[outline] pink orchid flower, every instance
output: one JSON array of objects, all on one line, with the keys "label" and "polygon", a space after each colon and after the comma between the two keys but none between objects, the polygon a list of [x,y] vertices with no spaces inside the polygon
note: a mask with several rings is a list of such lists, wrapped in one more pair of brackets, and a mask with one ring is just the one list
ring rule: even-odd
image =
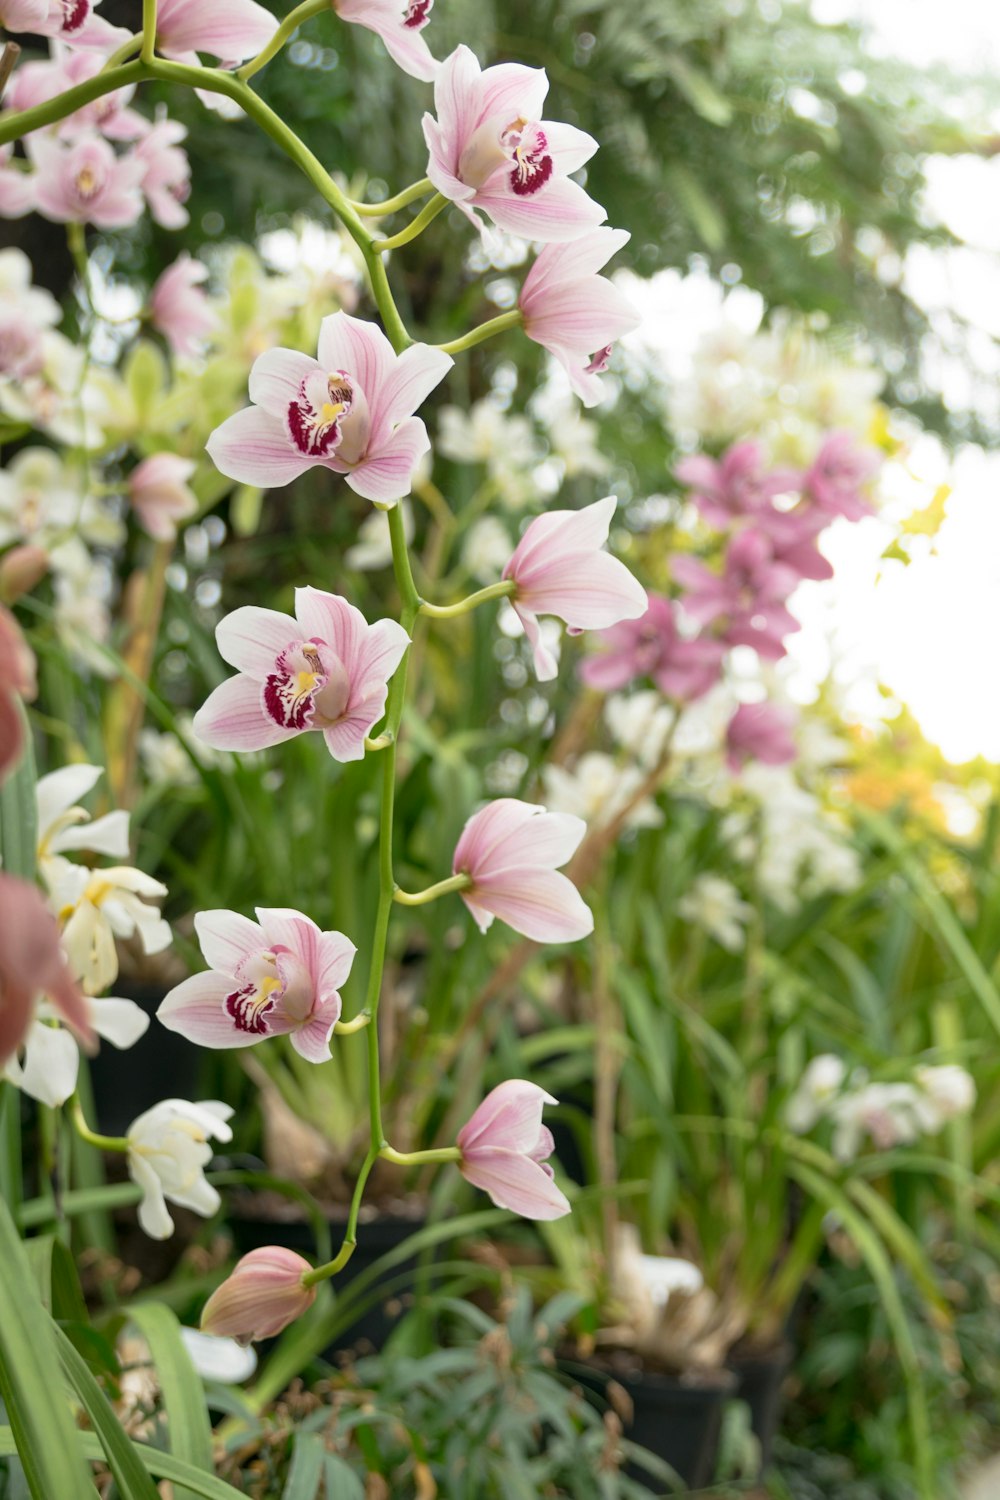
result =
[{"label": "pink orchid flower", "polygon": [[769,540],[774,561],[791,569],[799,578],[820,581],[834,577],[834,569],[817,545],[817,538],[829,522],[829,517],[812,505],[799,505],[790,511],[782,512],[775,510],[760,519],[760,526]]},{"label": "pink orchid flower", "polygon": [[542,1123],[543,1104],[558,1102],[534,1083],[522,1080],[509,1080],[492,1089],[456,1137],[461,1152],[460,1171],[469,1183],[488,1193],[495,1205],[534,1220],[551,1220],[571,1213],[571,1205],[554,1181],[553,1171],[546,1161],[555,1148],[551,1133]]},{"label": "pink orchid flower", "polygon": [[665,696],[682,703],[691,703],[706,694],[719,680],[726,649],[725,643],[710,637],[683,638],[678,631],[676,605],[668,597],[650,594],[648,611],[639,618],[621,622],[600,635],[602,651],[581,664],[580,674],[585,684],[604,692],[615,691],[642,677],[650,677]]},{"label": "pink orchid flower", "polygon": [[93,8],[100,0],[3,0],[0,4],[0,23],[9,31],[31,33],[59,39],[77,47],[95,47],[109,51],[128,38],[129,33],[122,28],[115,27],[93,14]]},{"label": "pink orchid flower", "polygon": [[23,172],[11,164],[13,157],[13,145],[0,147],[0,218],[12,219],[22,217],[36,207],[36,181],[34,175]]},{"label": "pink orchid flower", "polygon": [[453,874],[468,874],[472,884],[460,894],[481,931],[486,932],[496,916],[519,933],[536,941],[559,943],[581,939],[593,930],[593,915],[570,880],[557,871],[573,856],[586,831],[586,823],[572,814],[548,813],[543,807],[504,797],[491,803],[468,819],[454,853]]},{"label": "pink orchid flower", "polygon": [[732,771],[737,771],[747,762],[753,760],[772,766],[787,764],[795,759],[798,753],[793,733],[797,718],[794,709],[765,702],[740,704],[729,724],[726,735],[727,763]]},{"label": "pink orchid flower", "polygon": [[516,589],[510,599],[532,648],[538,680],[553,680],[557,670],[555,659],[542,642],[537,617],[551,614],[563,620],[573,634],[588,629],[605,629],[622,620],[642,616],[648,604],[645,590],[622,563],[603,550],[618,500],[611,495],[578,511],[556,510],[532,520],[503,571],[503,578],[515,581]]},{"label": "pink orchid flower", "polygon": [[55,222],[89,223],[99,228],[121,228],[133,224],[141,216],[143,205],[139,187],[145,168],[135,155],[119,158],[107,141],[96,135],[81,138],[69,144],[62,144],[56,139],[35,134],[29,140],[29,153],[36,172],[36,207],[43,216]]},{"label": "pink orchid flower", "polygon": [[322,932],[309,918],[292,909],[257,908],[258,923],[231,911],[219,910],[196,914],[195,926],[203,954],[211,969],[188,978],[168,993],[156,1014],[163,1025],[202,1046],[218,1049],[251,1046],[277,1035],[289,1035],[293,1047],[305,1059],[318,1064],[330,1058],[330,1038],[341,1013],[340,987],[348,977],[357,948],[339,931]]},{"label": "pink orchid flower", "polygon": [[430,447],[424,423],[413,414],[454,363],[446,353],[417,343],[397,357],[385,335],[374,325],[339,311],[321,321],[317,359],[283,348],[269,350],[254,362],[248,388],[253,405],[228,418],[210,437],[206,447],[221,473],[240,482],[267,487],[286,485],[313,466],[321,465],[345,475],[349,486],[361,496],[387,506],[408,495],[415,466]]},{"label": "pink orchid flower", "polygon": [[829,517],[842,516],[851,521],[857,521],[872,513],[874,507],[862,492],[879,470],[881,459],[876,450],[862,446],[850,431],[834,431],[827,436],[804,479],[804,488],[817,507]]},{"label": "pink orchid flower", "polygon": [[379,36],[393,60],[409,75],[422,81],[433,81],[439,67],[420,32],[429,23],[433,0],[332,0],[334,11],[341,20],[366,27]]},{"label": "pink orchid flower", "polygon": [[0,374],[21,381],[42,372],[45,359],[44,330],[23,304],[13,299],[8,303],[0,304]]},{"label": "pink orchid flower", "polygon": [[128,498],[144,530],[158,541],[173,541],[176,537],[178,523],[188,519],[198,512],[198,500],[187,484],[196,469],[193,462],[173,453],[163,452],[151,456],[139,463],[129,476]]},{"label": "pink orchid flower", "polygon": [[224,1280],[208,1300],[202,1313],[201,1328],[205,1333],[219,1337],[228,1337],[243,1345],[259,1340],[274,1337],[309,1308],[316,1299],[316,1288],[302,1286],[302,1275],[312,1269],[304,1258],[284,1247],[268,1246],[251,1251],[239,1260],[230,1276]]},{"label": "pink orchid flower", "polygon": [[0,780],[15,766],[20,758],[24,741],[23,721],[17,700],[32,700],[36,692],[36,663],[34,655],[27,643],[15,618],[4,606],[0,603]]},{"label": "pink orchid flower", "polygon": [[716,573],[700,560],[686,555],[673,559],[673,574],[686,590],[682,602],[684,610],[699,625],[722,621],[718,636],[729,645],[749,645],[767,660],[777,660],[785,654],[784,637],[802,628],[784,603],[799,581],[799,575],[788,564],[776,561],[770,541],[761,531],[748,530],[735,534],[729,545],[722,574]]},{"label": "pink orchid flower", "polygon": [[200,344],[216,326],[216,317],[201,286],[208,278],[208,268],[184,251],[159,277],[152,289],[149,306],[152,323],[166,338],[175,355],[190,355],[196,352]]},{"label": "pink orchid flower", "polygon": [[190,194],[190,164],[186,153],[178,144],[188,135],[185,127],[178,122],[165,119],[155,123],[135,148],[134,157],[143,164],[143,174],[140,185],[154,220],[165,229],[180,229],[189,222],[189,214],[184,205]]},{"label": "pink orchid flower", "polygon": [[157,12],[157,49],[165,55],[184,62],[197,62],[197,54],[203,53],[216,57],[225,65],[234,65],[254,56],[266,46],[278,28],[278,19],[255,0],[213,0],[207,5],[204,0],[159,0]]},{"label": "pink orchid flower", "polygon": [[597,274],[630,239],[629,233],[604,226],[590,230],[569,244],[552,244],[540,251],[525,280],[518,300],[526,335],[554,355],[565,368],[575,391],[587,407],[597,404],[603,393],[598,374],[607,368],[614,341],[639,326],[641,319],[632,304],[611,282]]},{"label": "pink orchid flower", "polygon": [[0,871],[0,1067],[15,1054],[33,1019],[35,996],[45,994],[82,1043],[89,1046],[95,1041],[88,1004],[71,974],[62,949],[58,925],[35,885]]},{"label": "pink orchid flower", "polygon": [[725,530],[738,518],[751,517],[770,512],[775,495],[797,492],[802,486],[802,475],[792,470],[765,470],[762,451],[756,442],[746,441],[733,445],[718,462],[705,455],[693,455],[680,461],[674,469],[680,483],[693,489],[692,499],[708,524]]},{"label": "pink orchid flower", "polygon": [[533,241],[571,241],[603,221],[607,214],[569,175],[584,165],[598,148],[595,139],[569,124],[548,122],[540,118],[549,84],[544,70],[504,63],[482,70],[474,54],[464,45],[457,48],[441,65],[435,85],[436,118],[428,113],[423,116],[423,130],[429,152],[428,175],[437,190],[457,205],[478,229],[484,227],[476,209],[482,209],[498,227]]},{"label": "pink orchid flower", "polygon": [[366,736],[384,712],[388,683],[407,649],[409,638],[398,622],[386,619],[369,626],[360,612],[341,597],[308,587],[295,589],[295,617],[247,605],[226,616],[217,626],[216,637],[220,653],[239,673],[216,688],[194,718],[195,733],[214,749],[246,751],[263,749],[309,730],[321,730],[331,755],[342,763],[363,758]]},{"label": "pink orchid flower", "polygon": [[8,32],[38,34],[41,26],[45,24],[49,11],[49,0],[0,0],[0,25]]}]

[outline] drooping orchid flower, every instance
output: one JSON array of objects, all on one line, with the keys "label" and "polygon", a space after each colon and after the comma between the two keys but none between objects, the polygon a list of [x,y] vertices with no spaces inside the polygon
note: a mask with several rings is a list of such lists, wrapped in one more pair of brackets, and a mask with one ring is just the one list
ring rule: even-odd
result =
[{"label": "drooping orchid flower", "polygon": [[261,750],[308,730],[321,730],[332,756],[344,762],[363,758],[365,737],[384,712],[388,684],[410,641],[399,623],[386,619],[369,626],[360,612],[341,597],[308,587],[296,589],[296,617],[246,605],[224,618],[215,629],[220,653],[240,674],[217,687],[193,719],[196,735],[214,750]]},{"label": "drooping orchid flower", "polygon": [[330,1038],[341,1011],[339,988],[348,978],[356,948],[344,935],[336,931],[322,932],[309,918],[291,909],[257,909],[258,923],[228,910],[198,913],[194,924],[209,970],[186,979],[166,996],[157,1013],[163,1025],[200,1045],[213,1048],[234,1048],[254,1045],[271,1036],[289,1034],[293,1048],[306,1059],[319,1064],[330,1057]]},{"label": "drooping orchid flower", "polygon": [[227,1122],[234,1110],[220,1101],[191,1102],[177,1098],[160,1101],[133,1121],[127,1132],[128,1147],[127,1162],[129,1174],[144,1192],[138,1211],[140,1227],[153,1239],[167,1239],[175,1228],[166,1206],[167,1200],[209,1218],[222,1203],[217,1190],[204,1178],[204,1170],[214,1153],[208,1142],[213,1137],[225,1143],[232,1139],[232,1131]]},{"label": "drooping orchid flower", "polygon": [[665,696],[682,703],[692,702],[708,693],[719,679],[726,650],[724,642],[704,635],[688,639],[679,634],[676,603],[663,596],[650,594],[648,609],[641,616],[618,623],[600,635],[601,651],[581,664],[580,676],[587,685],[605,692],[615,691],[642,677],[650,677]]},{"label": "drooping orchid flower", "polygon": [[640,318],[632,304],[609,280],[597,274],[630,237],[629,233],[602,225],[568,244],[553,244],[543,248],[528,273],[518,300],[526,335],[554,355],[566,369],[575,392],[587,407],[598,404],[603,391],[598,375],[607,368],[614,341],[639,326]]},{"label": "drooping orchid flower", "polygon": [[163,334],[175,355],[190,355],[196,351],[200,343],[215,327],[216,318],[205,294],[201,289],[209,274],[207,267],[185,251],[162,273],[152,288],[149,305],[152,325]]},{"label": "drooping orchid flower", "polygon": [[611,495],[578,511],[556,510],[532,520],[503,571],[503,578],[515,581],[516,588],[510,599],[531,645],[538,680],[551,680],[556,674],[556,661],[541,639],[537,616],[553,615],[564,621],[573,634],[590,629],[605,629],[623,620],[641,616],[649,606],[645,590],[622,563],[603,550],[618,500]]},{"label": "drooping orchid flower", "polygon": [[274,1337],[309,1308],[316,1299],[316,1288],[302,1286],[302,1275],[312,1269],[304,1258],[284,1247],[268,1246],[251,1251],[238,1261],[233,1271],[209,1298],[202,1313],[201,1328],[207,1334],[235,1339],[241,1345]]},{"label": "drooping orchid flower", "polygon": [[549,84],[544,70],[504,63],[482,70],[474,54],[464,45],[457,48],[441,65],[435,85],[435,115],[424,114],[423,129],[429,152],[428,175],[437,190],[456,204],[479,229],[483,227],[477,209],[486,213],[498,227],[528,239],[549,242],[574,240],[606,219],[606,213],[570,176],[595,154],[597,141],[572,125],[540,119]]},{"label": "drooping orchid flower", "polygon": [[542,1123],[543,1104],[556,1104],[556,1100],[535,1084],[522,1080],[509,1080],[492,1089],[456,1137],[461,1154],[459,1169],[468,1182],[488,1193],[495,1205],[534,1220],[551,1220],[571,1213],[571,1205],[554,1181],[553,1172],[547,1161],[555,1148],[551,1133]]},{"label": "drooping orchid flower", "polygon": [[460,894],[481,931],[485,933],[496,917],[535,942],[556,943],[575,941],[593,931],[593,915],[571,881],[558,870],[572,857],[587,831],[583,820],[569,814],[547,812],[543,807],[512,798],[500,798],[468,819],[454,852],[453,874],[467,874],[471,883]]},{"label": "drooping orchid flower", "polygon": [[178,523],[190,519],[198,511],[198,501],[188,483],[195,469],[195,463],[176,454],[161,452],[144,459],[130,474],[128,484],[128,498],[144,530],[157,540],[172,541],[176,538]]},{"label": "drooping orchid flower", "polygon": [[366,27],[379,36],[393,60],[409,75],[422,81],[433,81],[439,66],[421,33],[429,21],[434,0],[332,0],[333,9],[341,20]]},{"label": "drooping orchid flower", "polygon": [[441,351],[417,343],[397,357],[385,335],[375,325],[341,312],[326,317],[321,324],[317,359],[280,347],[262,354],[251,369],[249,391],[253,405],[228,418],[210,437],[206,448],[222,473],[236,481],[267,487],[287,484],[313,466],[321,465],[345,475],[349,486],[359,494],[382,505],[392,505],[409,493],[414,468],[430,447],[424,423],[413,414],[450,368],[453,360]]}]

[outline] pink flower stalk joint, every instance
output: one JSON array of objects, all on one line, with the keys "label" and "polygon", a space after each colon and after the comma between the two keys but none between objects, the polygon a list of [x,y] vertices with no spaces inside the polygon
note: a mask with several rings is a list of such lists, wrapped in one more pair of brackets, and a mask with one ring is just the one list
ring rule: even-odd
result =
[{"label": "pink flower stalk joint", "polygon": [[209,970],[186,979],[165,997],[157,1016],[166,1027],[203,1046],[217,1049],[252,1046],[274,1035],[288,1035],[295,1050],[308,1061],[321,1063],[330,1057],[330,1039],[341,1012],[340,986],[347,980],[356,950],[354,944],[338,931],[323,932],[306,916],[285,908],[258,908],[258,922],[226,910],[199,913],[194,923]]},{"label": "pink flower stalk joint", "polygon": [[239,672],[215,689],[193,720],[197,736],[214,749],[244,751],[262,750],[310,730],[321,731],[333,758],[343,762],[364,758],[366,736],[384,712],[388,685],[409,644],[409,636],[397,622],[386,619],[369,626],[361,613],[342,597],[308,587],[296,589],[295,618],[270,610],[245,605],[220,621],[215,634],[221,656]]},{"label": "pink flower stalk joint", "polygon": [[259,1340],[274,1337],[310,1308],[316,1297],[316,1287],[303,1285],[302,1277],[313,1269],[306,1260],[291,1250],[274,1245],[250,1251],[238,1261],[232,1273],[209,1298],[202,1313],[201,1327],[204,1332],[215,1336],[232,1338],[244,1345]]},{"label": "pink flower stalk joint", "polygon": [[568,877],[558,872],[577,850],[587,829],[584,821],[570,814],[549,813],[542,807],[511,798],[502,798],[491,803],[468,820],[454,852],[453,875],[466,874],[471,882],[460,894],[482,933],[498,918],[523,935],[542,943],[563,943],[586,937],[593,929],[593,915]]},{"label": "pink flower stalk joint", "polygon": [[547,1160],[555,1150],[551,1133],[542,1123],[542,1106],[558,1102],[534,1083],[522,1080],[509,1080],[492,1089],[456,1137],[461,1154],[459,1169],[468,1182],[488,1193],[495,1205],[534,1220],[551,1220],[571,1213],[571,1205],[555,1183],[553,1171]]}]

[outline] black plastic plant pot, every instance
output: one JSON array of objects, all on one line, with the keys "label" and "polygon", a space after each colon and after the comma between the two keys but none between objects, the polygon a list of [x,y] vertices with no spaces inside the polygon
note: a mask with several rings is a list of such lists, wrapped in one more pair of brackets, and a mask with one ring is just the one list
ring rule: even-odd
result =
[{"label": "black plastic plant pot", "polygon": [[728,1365],[738,1381],[735,1396],[749,1406],[751,1428],[761,1448],[761,1472],[766,1471],[772,1459],[775,1438],[779,1432],[784,1401],[784,1381],[793,1360],[793,1349],[789,1343],[783,1343],[770,1351],[755,1353],[734,1351],[729,1357]]},{"label": "black plastic plant pot", "polygon": [[151,1019],[149,1028],[136,1044],[122,1052],[106,1041],[90,1064],[91,1076],[98,1129],[111,1135],[123,1135],[135,1118],[165,1098],[196,1099],[203,1056],[202,1049],[156,1021],[155,1014],[166,992],[162,985],[120,981],[115,988],[115,993],[136,1003]]},{"label": "black plastic plant pot", "polygon": [[[625,1437],[667,1464],[688,1489],[699,1489],[711,1482],[715,1473],[725,1402],[734,1396],[737,1382],[731,1371],[690,1372],[677,1376],[650,1371],[628,1371],[589,1362],[586,1366],[575,1364],[566,1368],[583,1386],[600,1396],[602,1406],[612,1405],[607,1386],[613,1381],[623,1388],[631,1404],[632,1420],[623,1424]],[[625,1471],[629,1477],[655,1491],[656,1482],[649,1471],[636,1462],[629,1462]]]}]

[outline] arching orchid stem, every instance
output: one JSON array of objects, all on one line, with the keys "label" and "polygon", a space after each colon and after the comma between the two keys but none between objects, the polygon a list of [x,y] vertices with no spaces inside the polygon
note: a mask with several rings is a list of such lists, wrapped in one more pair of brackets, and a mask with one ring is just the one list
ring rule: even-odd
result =
[{"label": "arching orchid stem", "polygon": [[389,1146],[384,1146],[380,1152],[382,1158],[396,1164],[405,1166],[438,1163],[458,1162],[461,1158],[462,1152],[457,1146],[422,1150],[409,1153],[400,1152]]},{"label": "arching orchid stem", "polygon": [[453,354],[465,351],[486,340],[510,329],[520,326],[523,322],[523,316],[520,309],[514,309],[489,320],[461,337],[446,343],[436,346],[446,353]]},{"label": "arching orchid stem", "polygon": [[337,1035],[351,1035],[360,1031],[371,1024],[371,1015],[363,1009],[356,1017],[349,1021],[338,1020],[335,1024],[334,1030]]},{"label": "arching orchid stem", "polygon": [[[361,203],[351,199],[352,205],[359,215],[371,217],[383,217],[398,211],[432,192],[433,186],[428,177],[414,183],[394,196],[377,203]],[[327,0],[323,0],[324,6]]]},{"label": "arching orchid stem", "polygon": [[352,1197],[345,1235],[337,1254],[332,1260],[304,1274],[301,1279],[304,1287],[312,1287],[336,1274],[346,1265],[354,1251],[357,1239],[357,1221],[367,1179],[381,1150],[373,1144],[369,1149],[359,1172]]},{"label": "arching orchid stem", "polygon": [[143,0],[141,44],[140,56],[142,63],[149,64],[154,60],[157,23],[157,0]]},{"label": "arching orchid stem", "polygon": [[79,1096],[74,1094],[69,1103],[70,1118],[77,1133],[84,1142],[101,1150],[123,1153],[129,1151],[129,1143],[126,1137],[110,1137],[94,1132],[87,1124]]},{"label": "arching orchid stem", "polygon": [[279,53],[301,25],[312,17],[330,9],[329,0],[303,0],[284,19],[267,45],[254,57],[236,71],[236,77],[246,82],[259,71]]},{"label": "arching orchid stem", "polygon": [[414,907],[428,904],[442,896],[466,889],[472,884],[471,876],[463,873],[452,876],[433,885],[418,893],[409,893],[397,887],[393,898],[398,904]]},{"label": "arching orchid stem", "polygon": [[366,752],[372,753],[381,751],[389,748],[394,743],[393,738],[389,733],[384,733],[375,738],[366,737],[364,743]]},{"label": "arching orchid stem", "polygon": [[457,617],[469,613],[480,605],[496,599],[512,596],[516,590],[516,581],[508,578],[487,586],[452,605],[436,605],[423,601],[420,607],[420,613],[436,619],[445,619]]},{"label": "arching orchid stem", "polygon": [[401,247],[418,237],[428,226],[448,205],[449,200],[437,192],[430,201],[404,230],[389,238],[376,241],[373,248],[379,254]]},{"label": "arching orchid stem", "polygon": [[144,32],[140,31],[118,47],[115,51],[110,54],[97,75],[98,79],[118,67],[141,52],[144,42]]}]

